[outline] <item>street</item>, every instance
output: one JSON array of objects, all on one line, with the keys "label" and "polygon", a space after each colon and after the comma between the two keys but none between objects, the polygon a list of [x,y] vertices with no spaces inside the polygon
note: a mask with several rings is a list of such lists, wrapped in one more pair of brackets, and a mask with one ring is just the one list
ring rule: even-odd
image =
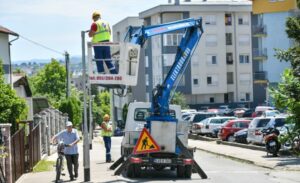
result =
[{"label": "street", "polygon": [[[201,179],[198,174],[193,174],[192,179],[176,179],[176,173],[169,170],[167,170],[160,172],[154,171],[143,172],[141,178],[135,179],[129,179],[123,176],[114,176],[112,171],[107,170],[110,164],[104,163],[104,146],[101,138],[94,139],[93,148],[91,152],[91,181],[96,183],[105,182],[109,183],[118,182],[164,182],[168,181],[179,182],[193,182],[216,183],[234,183],[238,182],[249,183],[267,183],[271,182],[278,183],[287,183],[300,182],[300,175],[298,171],[288,171],[274,170],[258,167],[257,166],[229,159],[198,150],[195,154],[195,159],[208,175],[208,179],[204,180]],[[21,178],[18,182],[21,183],[42,183],[53,182],[56,173],[53,170],[52,172],[30,173]],[[113,137],[112,142],[112,156],[115,161],[120,155],[120,146],[122,137]],[[76,182],[83,182],[82,153],[80,159],[81,166],[80,167],[79,178]],[[68,173],[61,178],[65,181],[63,182],[68,182]],[[82,152],[82,144],[79,144],[80,152]],[[57,155],[49,157],[55,159]]]}]

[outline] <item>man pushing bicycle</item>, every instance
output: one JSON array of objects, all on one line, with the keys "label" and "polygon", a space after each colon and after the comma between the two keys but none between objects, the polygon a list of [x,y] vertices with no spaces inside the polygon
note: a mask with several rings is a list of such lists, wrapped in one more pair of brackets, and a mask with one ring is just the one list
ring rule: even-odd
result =
[{"label": "man pushing bicycle", "polygon": [[[73,129],[72,124],[72,122],[68,121],[66,124],[66,129],[62,131],[57,134],[52,138],[52,142],[54,142],[54,140],[61,140],[64,142],[65,146],[64,150],[64,154],[66,158],[68,171],[70,176],[70,180],[72,181],[78,177],[78,156],[79,158],[77,143],[78,143],[80,139],[76,129]],[[73,165],[74,167],[74,175],[73,172]]]}]

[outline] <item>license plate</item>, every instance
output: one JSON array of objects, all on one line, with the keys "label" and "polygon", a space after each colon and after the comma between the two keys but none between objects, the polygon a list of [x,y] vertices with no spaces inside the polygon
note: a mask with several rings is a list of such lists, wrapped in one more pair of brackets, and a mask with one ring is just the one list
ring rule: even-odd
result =
[{"label": "license plate", "polygon": [[153,159],[154,163],[167,164],[172,163],[172,160],[170,159],[154,159],[154,161]]},{"label": "license plate", "polygon": [[277,142],[273,141],[268,144],[271,146],[275,146],[277,144],[275,143]]}]

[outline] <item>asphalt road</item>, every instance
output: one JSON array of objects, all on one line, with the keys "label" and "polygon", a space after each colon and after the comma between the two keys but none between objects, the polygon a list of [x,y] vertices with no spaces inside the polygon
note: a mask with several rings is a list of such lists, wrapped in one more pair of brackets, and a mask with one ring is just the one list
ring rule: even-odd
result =
[{"label": "asphalt road", "polygon": [[[107,169],[111,164],[105,163],[105,153],[103,141],[99,138],[94,140],[93,149],[90,153],[90,159],[91,183],[118,183],[141,182],[155,182],[160,183],[171,182],[188,183],[193,182],[202,183],[291,183],[300,182],[300,172],[284,171],[277,171],[259,167],[249,164],[229,159],[201,151],[197,151],[194,156],[196,160],[208,176],[208,179],[202,180],[198,174],[193,174],[191,179],[177,179],[175,171],[166,170],[160,172],[156,171],[144,172],[142,174],[142,178],[136,179],[129,179],[123,175],[119,176],[113,176],[114,172]],[[38,173],[30,173],[23,176],[19,179],[17,183],[54,183],[55,171],[51,171]],[[112,156],[114,160],[120,157],[120,146],[122,138],[120,137],[114,137],[112,140]],[[84,179],[83,170],[83,163],[82,144],[79,144],[79,153],[80,151],[79,159],[80,163],[79,172],[79,178],[73,183],[82,183]],[[69,182],[67,170],[65,169],[66,176],[62,176],[62,182]],[[56,160],[56,153],[49,159]]]},{"label": "asphalt road", "polygon": [[[142,173],[142,178],[136,179],[129,179],[123,176],[118,177],[118,180],[104,182],[164,182],[168,181],[177,182],[192,182],[215,183],[274,183],[285,183],[300,182],[300,172],[281,171],[277,171],[259,167],[249,164],[242,162],[240,162],[204,152],[198,150],[195,154],[195,159],[208,176],[208,179],[204,180],[200,178],[198,174],[193,174],[192,179],[177,179],[175,171],[166,170],[159,172],[154,170]],[[119,157],[119,154],[121,138],[114,138],[113,141],[112,153],[113,157]]]}]

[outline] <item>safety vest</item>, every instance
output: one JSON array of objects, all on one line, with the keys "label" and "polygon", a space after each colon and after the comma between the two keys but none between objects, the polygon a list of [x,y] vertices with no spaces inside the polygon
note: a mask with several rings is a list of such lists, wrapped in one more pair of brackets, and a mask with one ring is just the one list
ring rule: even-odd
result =
[{"label": "safety vest", "polygon": [[109,42],[111,35],[109,31],[109,24],[107,22],[100,20],[99,20],[95,22],[97,26],[97,31],[93,37],[92,40],[93,43],[96,43],[108,40]]},{"label": "safety vest", "polygon": [[[101,131],[101,136],[110,137],[112,136],[112,131],[107,131],[103,129]],[[106,129],[112,129],[112,125],[110,121],[108,122],[103,122],[102,121],[102,125],[104,123],[104,124],[106,127]]]}]

